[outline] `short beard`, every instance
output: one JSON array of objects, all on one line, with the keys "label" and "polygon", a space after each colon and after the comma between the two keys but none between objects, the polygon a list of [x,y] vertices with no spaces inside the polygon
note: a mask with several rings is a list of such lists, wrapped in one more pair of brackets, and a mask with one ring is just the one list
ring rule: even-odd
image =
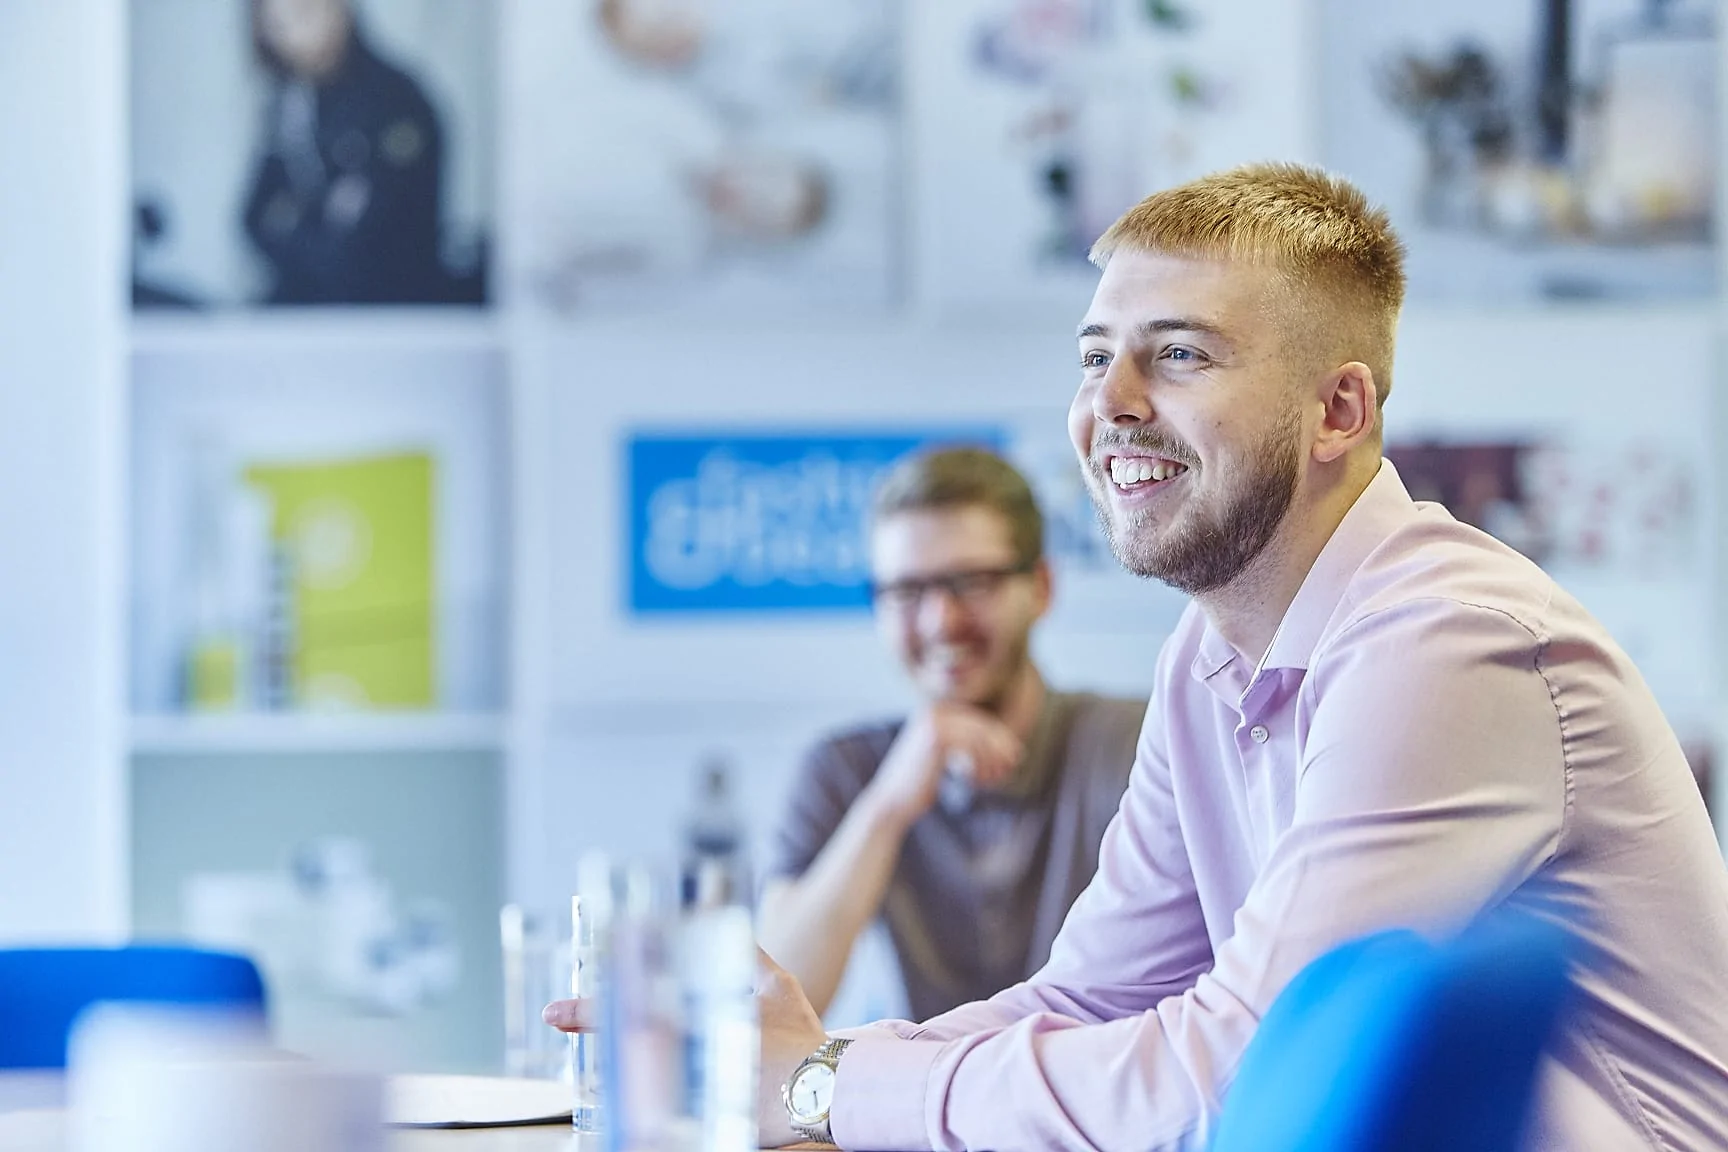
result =
[{"label": "short beard", "polygon": [[1138,542],[1138,529],[1154,527],[1148,515],[1119,526],[1112,520],[1106,486],[1111,482],[1103,467],[1100,447],[1131,447],[1193,466],[1196,458],[1191,449],[1152,430],[1114,435],[1093,446],[1094,455],[1087,465],[1096,514],[1121,565],[1138,576],[1155,579],[1191,596],[1211,592],[1233,583],[1267,547],[1293,502],[1298,482],[1301,456],[1296,440],[1301,421],[1299,410],[1291,404],[1245,458],[1249,472],[1234,489],[1224,492],[1225,506],[1215,512],[1188,501],[1186,522],[1159,540]]},{"label": "short beard", "polygon": [[991,670],[995,678],[986,682],[978,698],[970,698],[960,694],[940,697],[969,705],[995,715],[1001,715],[1021,674],[1031,662],[1029,631],[1009,642],[1000,660]]}]

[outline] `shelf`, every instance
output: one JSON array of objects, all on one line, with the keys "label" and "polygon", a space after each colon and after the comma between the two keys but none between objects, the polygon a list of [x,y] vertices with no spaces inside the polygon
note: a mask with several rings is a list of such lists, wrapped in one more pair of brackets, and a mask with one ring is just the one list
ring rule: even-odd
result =
[{"label": "shelf", "polygon": [[403,307],[363,308],[241,308],[191,313],[169,312],[134,312],[129,329],[129,347],[133,352],[204,355],[264,350],[274,354],[293,354],[308,349],[331,351],[492,351],[503,347],[502,318],[496,310],[476,307]]},{"label": "shelf", "polygon": [[501,750],[506,740],[506,717],[495,713],[400,713],[334,713],[199,715],[159,714],[134,715],[130,721],[129,748],[134,754],[371,752],[406,751]]}]

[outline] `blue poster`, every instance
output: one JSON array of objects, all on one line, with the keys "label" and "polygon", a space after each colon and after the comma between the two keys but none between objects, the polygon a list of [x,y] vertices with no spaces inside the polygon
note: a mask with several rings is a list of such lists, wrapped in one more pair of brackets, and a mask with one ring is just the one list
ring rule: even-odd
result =
[{"label": "blue poster", "polygon": [[873,491],[882,472],[902,456],[920,448],[963,443],[1001,449],[1006,436],[997,428],[951,428],[865,433],[782,432],[674,435],[642,433],[629,436],[627,451],[628,609],[637,614],[736,612],[863,611],[869,607],[867,520]]}]

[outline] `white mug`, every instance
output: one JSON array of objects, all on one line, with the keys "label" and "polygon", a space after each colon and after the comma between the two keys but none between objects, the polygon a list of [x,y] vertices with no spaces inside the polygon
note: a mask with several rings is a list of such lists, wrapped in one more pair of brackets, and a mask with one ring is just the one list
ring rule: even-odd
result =
[{"label": "white mug", "polygon": [[333,1068],[270,1048],[259,1016],[209,1010],[105,1004],[86,1012],[74,1030],[69,1051],[68,1118],[70,1152],[302,1152],[306,1149],[328,1149],[332,1152],[380,1152],[383,1146],[382,1083],[377,1076]]}]

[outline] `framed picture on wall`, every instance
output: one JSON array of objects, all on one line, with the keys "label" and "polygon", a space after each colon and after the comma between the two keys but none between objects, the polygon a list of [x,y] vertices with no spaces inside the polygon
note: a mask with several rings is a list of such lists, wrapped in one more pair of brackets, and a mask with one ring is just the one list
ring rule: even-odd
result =
[{"label": "framed picture on wall", "polygon": [[761,0],[539,0],[521,5],[507,51],[510,85],[512,218],[519,232],[508,256],[510,290],[532,305],[566,315],[683,310],[742,314],[885,306],[896,292],[898,239],[899,7],[897,0],[828,0],[818,5]]},{"label": "framed picture on wall", "polygon": [[1299,158],[1308,148],[1300,44],[1301,6],[1250,0],[950,0],[920,5],[911,15],[909,65],[913,283],[921,305],[943,314],[1025,303],[1082,310],[1097,277],[1086,256],[1093,241],[1124,211],[1149,193],[1223,167],[1254,160]]},{"label": "framed picture on wall", "polygon": [[155,0],[130,6],[133,304],[142,310],[247,305],[479,304],[485,302],[488,240],[492,226],[493,6],[430,0]]},{"label": "framed picture on wall", "polygon": [[1324,159],[1388,209],[1408,245],[1411,298],[1480,301],[1567,299],[1637,300],[1707,298],[1715,291],[1717,255],[1712,241],[1719,156],[1716,103],[1718,56],[1710,6],[1700,0],[1466,0],[1450,5],[1389,5],[1370,0],[1321,0],[1324,56],[1355,63],[1322,71]]}]

